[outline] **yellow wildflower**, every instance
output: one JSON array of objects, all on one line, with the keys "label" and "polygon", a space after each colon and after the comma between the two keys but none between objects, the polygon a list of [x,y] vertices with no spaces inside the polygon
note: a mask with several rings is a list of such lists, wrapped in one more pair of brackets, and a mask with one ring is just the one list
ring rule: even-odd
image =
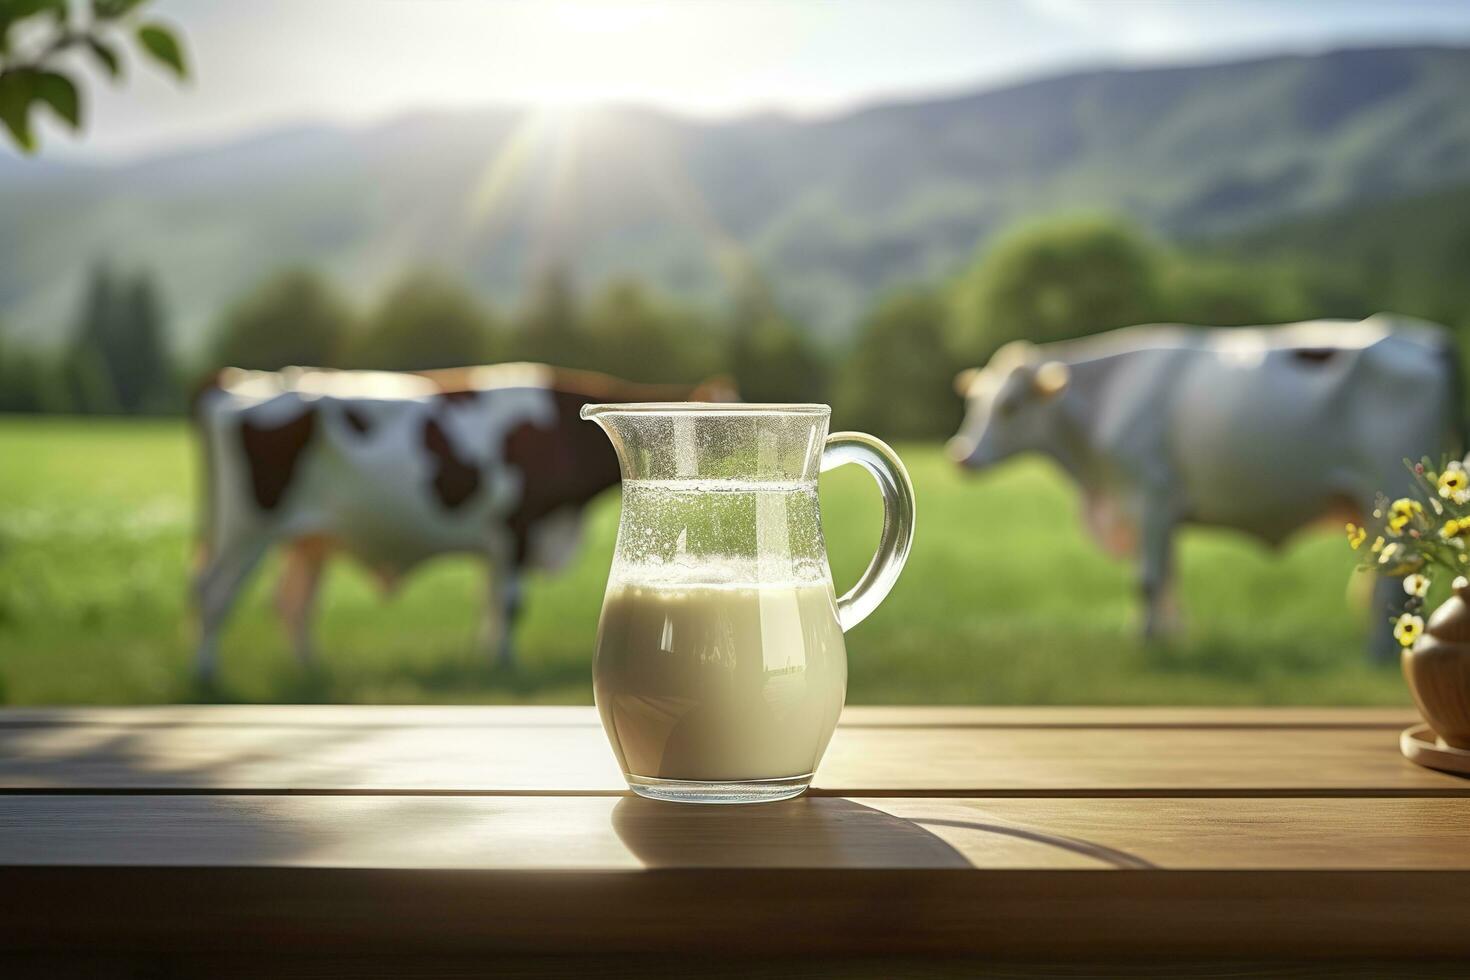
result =
[{"label": "yellow wildflower", "polygon": [[1386,545],[1381,549],[1378,560],[1380,564],[1387,564],[1395,558],[1401,547],[1397,542],[1393,542]]},{"label": "yellow wildflower", "polygon": [[1378,535],[1370,547],[1370,551],[1375,554],[1381,551],[1385,545],[1385,540],[1383,536]]},{"label": "yellow wildflower", "polygon": [[1390,516],[1412,516],[1423,511],[1422,503],[1412,498],[1399,498],[1390,505]]},{"label": "yellow wildflower", "polygon": [[1411,498],[1400,498],[1392,503],[1390,510],[1389,527],[1395,531],[1399,531],[1409,524],[1414,517],[1423,513],[1423,506],[1418,501]]},{"label": "yellow wildflower", "polygon": [[1411,647],[1423,632],[1424,622],[1420,616],[1408,613],[1400,615],[1394,625],[1393,635],[1403,647]]},{"label": "yellow wildflower", "polygon": [[1453,539],[1470,530],[1470,521],[1465,522],[1452,518],[1444,522],[1439,533],[1440,537],[1449,540]]},{"label": "yellow wildflower", "polygon": [[1367,530],[1349,521],[1345,526],[1345,531],[1351,548],[1357,550],[1365,542],[1367,535]]},{"label": "yellow wildflower", "polygon": [[1423,598],[1427,593],[1430,586],[1430,578],[1420,573],[1414,573],[1405,577],[1402,582],[1403,588],[1407,595]]},{"label": "yellow wildflower", "polygon": [[1451,462],[1438,478],[1438,493],[1441,498],[1452,499],[1456,493],[1470,490],[1470,475],[1460,462]]}]

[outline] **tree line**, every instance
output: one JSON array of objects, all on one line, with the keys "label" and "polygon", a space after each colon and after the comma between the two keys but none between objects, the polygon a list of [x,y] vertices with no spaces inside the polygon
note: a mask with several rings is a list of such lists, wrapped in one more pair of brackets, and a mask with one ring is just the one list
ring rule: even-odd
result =
[{"label": "tree line", "polygon": [[[359,310],[321,275],[307,268],[282,270],[224,311],[203,354],[185,363],[169,353],[161,301],[149,278],[95,270],[69,341],[59,353],[40,354],[12,344],[0,348],[0,411],[162,414],[182,412],[190,383],[223,365],[270,370],[294,364],[361,369],[411,370],[525,359],[598,370],[641,382],[692,382],[721,373],[731,376],[751,401],[831,401],[838,424],[901,438],[934,437],[953,430],[962,408],[950,385],[958,369],[983,363],[1002,343],[1023,338],[1044,344],[1136,323],[1174,322],[1230,326],[1329,317],[1357,318],[1377,311],[1374,280],[1280,256],[1256,262],[1229,253],[1167,247],[1116,218],[1079,216],[1018,228],[981,252],[971,266],[950,281],[900,287],[878,298],[843,346],[825,345],[784,309],[762,281],[741,283],[725,310],[712,311],[674,300],[634,280],[618,280],[581,292],[563,270],[545,274],[519,308],[506,314],[486,304],[456,278],[429,270],[408,273],[366,310]],[[1442,296],[1432,311],[1415,311],[1411,297],[1393,296],[1399,312],[1446,317]],[[1469,294],[1460,309],[1458,328],[1470,327]]]}]

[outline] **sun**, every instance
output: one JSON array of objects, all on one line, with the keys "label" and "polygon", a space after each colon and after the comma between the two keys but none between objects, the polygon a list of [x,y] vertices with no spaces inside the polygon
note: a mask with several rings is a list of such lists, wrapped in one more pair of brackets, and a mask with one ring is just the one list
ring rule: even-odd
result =
[{"label": "sun", "polygon": [[683,51],[688,42],[680,29],[684,16],[659,3],[595,2],[588,0],[564,0],[552,3],[528,5],[525,37],[535,50],[528,52],[540,68],[521,90],[526,100],[544,109],[552,110],[647,98],[651,90],[665,85],[672,67],[686,85],[698,80],[682,71]]}]

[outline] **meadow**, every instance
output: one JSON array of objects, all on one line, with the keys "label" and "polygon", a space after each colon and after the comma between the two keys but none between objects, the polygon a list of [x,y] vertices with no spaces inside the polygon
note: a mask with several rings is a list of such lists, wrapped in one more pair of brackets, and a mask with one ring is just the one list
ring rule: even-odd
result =
[{"label": "meadow", "polygon": [[[428,564],[386,599],[364,572],[341,560],[329,570],[318,622],[319,661],[306,669],[292,656],[268,601],[278,566],[269,561],[237,609],[223,641],[220,681],[206,690],[193,681],[186,583],[193,549],[196,473],[193,442],[183,421],[0,418],[0,703],[315,702],[591,702],[589,658],[619,510],[615,490],[594,502],[580,556],[564,574],[530,580],[516,667],[496,670],[475,641],[485,582],[479,563],[455,556]],[[1308,532],[1279,554],[1224,532],[1188,531],[1180,555],[1183,630],[1166,642],[1142,644],[1131,568],[1102,556],[1082,534],[1073,489],[1042,461],[1021,461],[976,478],[958,473],[935,444],[900,445],[917,487],[918,531],[908,569],[885,605],[849,635],[850,702],[1022,704],[1403,704],[1409,701],[1395,664],[1372,665],[1362,644],[1368,610],[1348,598],[1351,558],[1338,533]],[[822,477],[824,523],[838,590],[853,582],[869,558],[880,522],[876,492],[865,475],[852,467]]]}]

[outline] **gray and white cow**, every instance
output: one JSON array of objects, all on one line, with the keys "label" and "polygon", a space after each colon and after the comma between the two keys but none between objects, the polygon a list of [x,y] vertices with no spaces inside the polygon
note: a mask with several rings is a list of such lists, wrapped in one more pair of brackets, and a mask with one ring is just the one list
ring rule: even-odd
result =
[{"label": "gray and white cow", "polygon": [[732,398],[734,389],[719,379],[704,386],[636,385],[603,375],[532,364],[503,365],[412,373],[288,369],[280,373],[226,369],[199,391],[193,417],[204,450],[206,501],[200,561],[193,588],[201,625],[196,668],[207,679],[215,670],[219,632],[244,583],[272,545],[285,546],[286,560],[276,604],[303,661],[310,655],[310,618],[326,558],[339,550],[363,562],[388,587],[423,560],[443,553],[466,552],[485,558],[490,568],[484,640],[503,664],[512,661],[512,625],[520,606],[522,573],[531,568],[555,568],[571,557],[585,503],[620,479],[616,455],[602,431],[578,418],[588,402],[681,400],[688,397]]},{"label": "gray and white cow", "polygon": [[[1316,321],[1274,327],[1213,329],[1168,325],[1135,326],[1076,341],[1040,346],[1019,342],[1001,349],[985,368],[961,373],[956,385],[967,402],[966,419],[949,445],[950,456],[967,469],[981,469],[1024,451],[1050,456],[1080,486],[1085,524],[1106,551],[1138,560],[1145,608],[1144,632],[1153,636],[1168,619],[1174,531],[1183,523],[1235,528],[1277,546],[1300,528],[1324,518],[1363,520],[1380,490],[1394,497],[1408,490],[1411,480],[1401,460],[1462,451],[1457,353],[1446,331],[1432,324],[1381,313],[1362,322]],[[1401,596],[1396,581],[1383,579],[1376,585],[1375,609],[1384,612],[1372,646],[1379,653],[1394,649],[1385,620]]]}]

